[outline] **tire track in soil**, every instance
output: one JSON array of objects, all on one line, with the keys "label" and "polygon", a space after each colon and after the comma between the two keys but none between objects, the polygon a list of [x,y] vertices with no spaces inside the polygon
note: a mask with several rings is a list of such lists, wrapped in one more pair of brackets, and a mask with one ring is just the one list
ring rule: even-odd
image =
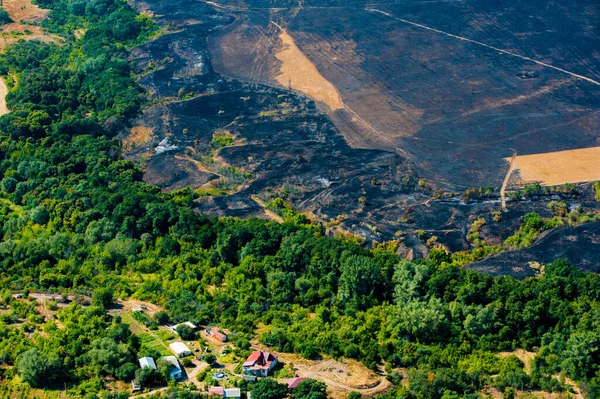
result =
[{"label": "tire track in soil", "polygon": [[378,13],[386,16],[403,23],[416,27],[434,32],[442,35],[471,43],[480,46],[514,57],[522,59],[560,72],[596,85],[600,86],[600,82],[587,77],[541,61],[506,50],[496,47],[471,39],[450,33],[408,20],[400,18],[381,10],[374,8],[367,8],[366,11]]},{"label": "tire track in soil", "polygon": [[508,170],[504,178],[500,191],[500,196],[501,200],[502,210],[506,212],[507,210],[505,195],[505,191],[511,176],[512,172],[514,171],[516,158],[517,158],[517,151],[514,151],[514,152],[510,161]]}]

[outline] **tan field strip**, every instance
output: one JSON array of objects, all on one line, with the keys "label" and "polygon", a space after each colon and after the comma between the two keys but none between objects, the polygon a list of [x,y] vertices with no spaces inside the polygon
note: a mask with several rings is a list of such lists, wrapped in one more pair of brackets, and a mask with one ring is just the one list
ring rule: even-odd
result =
[{"label": "tan field strip", "polygon": [[279,28],[281,32],[279,36],[282,45],[275,55],[277,59],[281,62],[279,72],[275,79],[282,86],[287,87],[291,84],[292,88],[301,92],[319,102],[323,103],[328,106],[331,111],[335,111],[344,108],[340,95],[335,86],[323,77],[314,65],[296,45],[292,37],[280,26],[274,22],[271,22]]},{"label": "tan field strip", "polygon": [[[600,181],[600,147],[591,147],[582,149],[517,156],[514,162],[514,170],[519,172],[520,178],[523,183],[529,183],[538,182],[543,185],[547,186],[594,181]],[[511,158],[504,158],[507,162],[511,162]]]},{"label": "tan field strip", "polygon": [[8,114],[9,111],[7,107],[6,100],[6,96],[8,92],[8,89],[3,79],[1,77],[0,79],[0,116],[7,114]]}]

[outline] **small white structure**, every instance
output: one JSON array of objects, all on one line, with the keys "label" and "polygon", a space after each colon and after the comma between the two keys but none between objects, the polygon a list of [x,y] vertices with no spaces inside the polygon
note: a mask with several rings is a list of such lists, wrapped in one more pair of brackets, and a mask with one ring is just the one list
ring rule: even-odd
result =
[{"label": "small white structure", "polygon": [[181,358],[182,357],[189,356],[193,353],[192,352],[183,342],[177,341],[170,344],[169,347],[177,356]]},{"label": "small white structure", "polygon": [[149,357],[143,357],[139,359],[139,363],[141,368],[148,368],[155,369],[156,371],[157,368],[153,358]]},{"label": "small white structure", "polygon": [[139,384],[134,380],[131,381],[132,388],[132,392],[136,392],[141,390],[141,385]]},{"label": "small white structure", "polygon": [[197,326],[194,324],[188,321],[174,325],[170,326],[167,327],[173,332],[176,333],[178,332],[176,331],[179,326],[186,325],[192,329],[195,330],[197,329]]},{"label": "small white structure", "polygon": [[241,392],[240,388],[228,388],[224,389],[224,397],[227,398],[240,399],[241,397]]},{"label": "small white structure", "polygon": [[177,380],[182,378],[183,373],[180,365],[179,362],[175,356],[165,356],[160,359],[161,361],[170,365],[169,370],[169,379],[173,380]]}]

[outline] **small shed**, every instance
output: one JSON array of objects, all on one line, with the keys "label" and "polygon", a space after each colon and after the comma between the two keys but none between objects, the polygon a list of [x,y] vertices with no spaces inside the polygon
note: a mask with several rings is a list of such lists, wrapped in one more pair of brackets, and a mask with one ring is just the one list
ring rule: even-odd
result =
[{"label": "small shed", "polygon": [[228,388],[224,389],[224,396],[225,398],[240,399],[241,397],[241,392],[240,388]]},{"label": "small shed", "polygon": [[141,390],[141,385],[134,380],[131,381],[132,388],[132,392],[136,392]]},{"label": "small shed", "polygon": [[192,352],[183,342],[177,341],[170,344],[169,347],[177,356],[181,358],[182,357],[189,356],[193,353]]}]

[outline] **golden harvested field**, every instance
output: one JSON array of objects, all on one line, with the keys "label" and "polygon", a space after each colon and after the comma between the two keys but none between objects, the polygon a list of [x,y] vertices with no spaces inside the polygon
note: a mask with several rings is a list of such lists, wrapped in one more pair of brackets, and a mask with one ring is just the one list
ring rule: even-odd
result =
[{"label": "golden harvested field", "polygon": [[272,21],[281,31],[279,38],[282,45],[275,55],[277,59],[281,62],[279,72],[275,79],[281,86],[288,87],[291,80],[291,85],[293,89],[297,90],[319,102],[326,104],[331,111],[335,111],[344,108],[340,95],[335,86],[325,79],[320,73],[315,66],[302,52],[296,45],[293,39],[285,30]]},{"label": "golden harvested field", "polygon": [[[520,183],[529,183],[538,182],[543,185],[547,186],[594,181],[600,180],[600,147],[591,147],[582,149],[517,156],[515,160],[514,170],[519,172]],[[510,158],[505,158],[506,161],[510,162]]]}]

